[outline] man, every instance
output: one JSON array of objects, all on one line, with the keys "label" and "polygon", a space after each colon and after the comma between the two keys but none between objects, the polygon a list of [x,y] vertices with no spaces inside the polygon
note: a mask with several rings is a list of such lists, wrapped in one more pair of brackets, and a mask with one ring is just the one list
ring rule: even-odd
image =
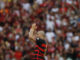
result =
[{"label": "man", "polygon": [[46,50],[46,46],[45,37],[45,33],[42,31],[40,31],[36,32],[37,27],[36,24],[33,24],[30,30],[29,34],[29,38],[31,41],[36,43],[36,46],[33,47],[35,47],[34,52],[32,59],[33,60],[46,60],[44,58]]}]

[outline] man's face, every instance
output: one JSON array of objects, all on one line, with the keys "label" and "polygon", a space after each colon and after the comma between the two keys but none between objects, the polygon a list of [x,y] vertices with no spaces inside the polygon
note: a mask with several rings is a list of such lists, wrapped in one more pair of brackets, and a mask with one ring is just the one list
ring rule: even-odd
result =
[{"label": "man's face", "polygon": [[41,37],[42,35],[42,34],[38,32],[37,35],[37,37]]},{"label": "man's face", "polygon": [[37,33],[37,37],[42,38],[43,38],[45,33],[42,31],[38,31]]}]

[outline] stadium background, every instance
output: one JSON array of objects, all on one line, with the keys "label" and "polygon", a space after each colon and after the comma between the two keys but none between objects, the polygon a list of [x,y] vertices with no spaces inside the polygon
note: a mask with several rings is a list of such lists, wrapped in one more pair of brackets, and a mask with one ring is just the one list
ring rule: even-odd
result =
[{"label": "stadium background", "polygon": [[32,43],[28,38],[28,33],[32,23],[35,22],[37,24],[38,28],[37,30],[44,30],[47,39],[46,40],[47,44],[48,44],[46,53],[45,60],[80,60],[80,0],[0,0],[0,60],[30,60],[31,56],[32,56],[35,43]]}]

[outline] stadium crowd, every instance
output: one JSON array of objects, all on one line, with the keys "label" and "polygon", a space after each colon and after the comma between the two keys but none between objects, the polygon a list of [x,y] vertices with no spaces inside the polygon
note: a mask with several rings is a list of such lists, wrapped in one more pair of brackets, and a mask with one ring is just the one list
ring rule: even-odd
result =
[{"label": "stadium crowd", "polygon": [[31,60],[31,57],[33,53],[35,43],[33,43],[29,40],[28,35],[31,25],[35,22],[37,24],[38,28],[37,30],[44,30],[45,32],[47,45],[47,49],[46,53],[45,60],[80,60],[80,4],[80,0],[0,0],[0,60]]}]

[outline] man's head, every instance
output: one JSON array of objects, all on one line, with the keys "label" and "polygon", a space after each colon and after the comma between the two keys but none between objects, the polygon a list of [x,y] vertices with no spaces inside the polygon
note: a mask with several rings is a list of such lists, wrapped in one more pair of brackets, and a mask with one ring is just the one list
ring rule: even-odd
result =
[{"label": "man's head", "polygon": [[45,32],[43,31],[38,31],[37,33],[37,37],[42,38],[42,40],[45,36]]}]

